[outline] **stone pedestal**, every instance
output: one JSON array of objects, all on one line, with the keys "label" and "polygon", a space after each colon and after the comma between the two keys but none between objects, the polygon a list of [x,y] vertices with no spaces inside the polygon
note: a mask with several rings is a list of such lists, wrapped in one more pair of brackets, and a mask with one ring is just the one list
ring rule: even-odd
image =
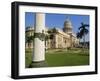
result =
[{"label": "stone pedestal", "polygon": [[29,67],[30,68],[42,67],[46,67],[47,65],[46,61],[35,62],[33,61]]}]

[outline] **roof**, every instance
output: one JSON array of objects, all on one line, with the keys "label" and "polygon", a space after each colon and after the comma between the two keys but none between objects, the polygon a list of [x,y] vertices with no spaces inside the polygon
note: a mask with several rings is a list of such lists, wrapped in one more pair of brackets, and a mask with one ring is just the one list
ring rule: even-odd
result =
[{"label": "roof", "polygon": [[66,19],[64,23],[64,28],[72,28],[72,24],[70,20],[68,19]]}]

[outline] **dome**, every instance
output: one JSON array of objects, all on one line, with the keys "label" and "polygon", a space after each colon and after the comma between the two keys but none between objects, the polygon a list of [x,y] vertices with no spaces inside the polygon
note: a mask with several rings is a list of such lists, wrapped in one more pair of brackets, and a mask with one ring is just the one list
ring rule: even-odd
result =
[{"label": "dome", "polygon": [[63,31],[66,33],[72,33],[72,24],[68,17],[67,18],[64,23],[64,26]]},{"label": "dome", "polygon": [[72,25],[70,20],[69,19],[65,19],[67,20],[64,22],[64,28],[72,28]]}]

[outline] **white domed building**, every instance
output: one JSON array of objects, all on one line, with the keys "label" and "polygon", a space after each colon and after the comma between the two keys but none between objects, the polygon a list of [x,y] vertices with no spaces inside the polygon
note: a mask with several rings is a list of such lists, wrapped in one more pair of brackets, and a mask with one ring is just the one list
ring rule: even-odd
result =
[{"label": "white domed building", "polygon": [[[79,45],[79,38],[78,40],[75,34],[74,34],[72,29],[73,29],[71,21],[67,18],[64,23],[64,26],[62,30],[57,27],[55,28],[56,32],[47,32],[50,31],[54,30],[52,29],[48,29],[46,26],[45,33],[47,37],[48,35],[48,39],[45,40],[45,43],[46,49],[59,48],[65,48],[74,47]],[[27,27],[26,30],[26,36],[34,36],[34,27]],[[34,47],[33,42],[33,41],[29,44],[27,41],[26,43],[25,47],[26,45],[26,48],[33,48]]]}]

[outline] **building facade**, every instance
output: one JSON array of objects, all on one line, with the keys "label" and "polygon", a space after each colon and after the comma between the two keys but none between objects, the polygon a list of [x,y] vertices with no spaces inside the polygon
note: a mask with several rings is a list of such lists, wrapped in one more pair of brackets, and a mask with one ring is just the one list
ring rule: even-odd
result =
[{"label": "building facade", "polygon": [[[79,38],[78,40],[75,34],[74,35],[72,28],[73,28],[72,25],[71,21],[68,19],[66,19],[64,23],[63,28],[62,30],[57,28],[57,27],[52,29],[48,29],[46,26],[45,30],[45,34],[47,38],[45,40],[45,45],[46,49],[62,48],[66,48],[75,47],[79,45]],[[25,44],[26,48],[34,48],[34,42],[33,44],[34,40],[30,39],[34,36],[34,27],[27,27],[25,33],[26,37],[25,35],[26,39],[26,43]],[[57,31],[52,31],[55,30]],[[27,40],[28,38],[28,42]]]}]

